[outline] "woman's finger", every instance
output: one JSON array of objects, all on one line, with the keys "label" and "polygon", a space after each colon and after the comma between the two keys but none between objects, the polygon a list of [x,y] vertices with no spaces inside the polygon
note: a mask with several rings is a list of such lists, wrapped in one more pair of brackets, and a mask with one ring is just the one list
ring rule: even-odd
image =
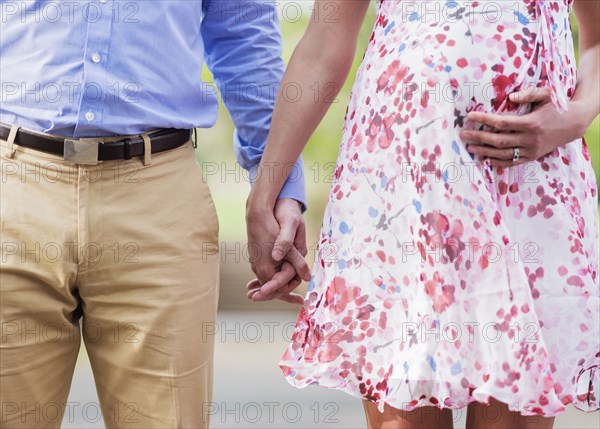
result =
[{"label": "woman's finger", "polygon": [[531,122],[527,115],[511,115],[505,114],[501,115],[475,111],[468,112],[467,119],[480,123],[501,131],[522,131],[529,130],[531,126]]},{"label": "woman's finger", "polygon": [[521,158],[517,161],[507,160],[494,158],[490,158],[489,161],[491,166],[495,168],[509,168],[517,166],[524,163],[529,162],[529,160],[525,158]]},{"label": "woman's finger", "polygon": [[470,145],[485,144],[501,149],[507,148],[522,147],[522,137],[520,134],[508,133],[496,133],[484,131],[467,130],[463,130],[460,134],[461,139]]},{"label": "woman's finger", "polygon": [[522,90],[514,92],[508,95],[511,102],[518,103],[536,103],[551,100],[551,96],[549,88],[545,87],[538,87],[530,86]]},{"label": "woman's finger", "polygon": [[467,146],[467,151],[471,153],[482,157],[503,160],[508,160],[512,161],[514,154],[514,148],[509,148],[499,149],[492,146],[482,145],[477,145],[471,144]]},{"label": "woman's finger", "polygon": [[310,281],[311,277],[311,273],[308,264],[305,259],[300,252],[296,247],[292,246],[286,255],[286,261],[292,264],[295,270],[299,277],[306,281]]}]

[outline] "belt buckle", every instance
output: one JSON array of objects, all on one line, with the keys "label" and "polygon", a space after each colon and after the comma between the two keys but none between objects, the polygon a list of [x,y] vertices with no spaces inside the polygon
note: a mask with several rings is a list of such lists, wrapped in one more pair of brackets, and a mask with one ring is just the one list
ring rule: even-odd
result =
[{"label": "belt buckle", "polygon": [[63,156],[65,161],[85,165],[94,165],[98,164],[99,141],[85,141],[70,139],[64,139],[64,154]]}]

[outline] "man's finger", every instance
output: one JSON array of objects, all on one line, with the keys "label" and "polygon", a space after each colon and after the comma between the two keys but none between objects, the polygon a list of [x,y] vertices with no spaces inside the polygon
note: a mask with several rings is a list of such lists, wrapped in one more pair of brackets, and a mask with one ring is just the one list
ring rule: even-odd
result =
[{"label": "man's finger", "polygon": [[251,300],[253,300],[253,296],[258,292],[260,291],[261,285],[258,279],[254,279],[250,281],[249,281],[246,286],[247,290],[247,298]]},{"label": "man's finger", "polygon": [[278,290],[283,295],[288,294],[298,287],[302,282],[302,281],[298,275],[296,275],[288,284]]},{"label": "man's finger", "polygon": [[294,293],[289,293],[291,294],[285,294],[281,295],[278,299],[286,302],[299,305],[303,305],[304,301],[303,297],[299,295]]},{"label": "man's finger", "polygon": [[261,302],[270,301],[276,299],[286,302],[294,304],[301,305],[304,303],[304,298],[300,295],[294,293],[290,293],[284,294],[277,292],[276,294],[272,294],[268,296],[265,296],[258,292],[253,296],[252,300],[256,302]]},{"label": "man's finger", "polygon": [[274,275],[278,272],[278,269],[274,262],[267,256],[259,264],[255,264],[253,271],[257,278],[260,283],[263,284],[272,279]]},{"label": "man's finger", "polygon": [[248,291],[256,288],[260,288],[261,286],[260,281],[256,278],[249,281],[246,286]]},{"label": "man's finger", "polygon": [[251,299],[255,302],[260,302],[271,301],[279,298],[283,293],[278,290],[272,293],[268,294],[263,294],[259,288],[258,290],[256,290]]},{"label": "man's finger", "polygon": [[257,292],[257,289],[254,289],[254,294],[248,296],[253,300],[256,301],[267,301],[277,299],[281,299],[282,296],[287,295],[295,289],[301,284],[302,280],[296,274],[292,280],[287,284],[271,292],[264,292],[261,287]]},{"label": "man's finger", "polygon": [[275,291],[271,293],[264,294],[261,289],[254,289],[255,293],[253,294],[251,299],[255,301],[268,301],[276,299],[296,304],[302,304],[304,300],[300,295],[290,293],[295,289],[301,284],[302,280],[296,274],[295,277],[286,285]]},{"label": "man's finger", "polygon": [[263,284],[261,288],[261,295],[269,295],[277,291],[287,285],[296,276],[296,272],[293,265],[287,262],[282,265],[281,270],[275,274],[271,280]]}]

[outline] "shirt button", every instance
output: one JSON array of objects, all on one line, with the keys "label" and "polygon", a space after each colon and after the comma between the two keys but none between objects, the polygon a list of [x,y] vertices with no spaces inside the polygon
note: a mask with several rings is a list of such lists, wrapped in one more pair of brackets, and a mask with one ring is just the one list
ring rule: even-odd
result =
[{"label": "shirt button", "polygon": [[106,0],[100,0],[98,1],[102,4],[104,4],[108,1]]},{"label": "shirt button", "polygon": [[95,117],[94,113],[90,111],[88,111],[85,115],[86,120],[89,122],[93,121]]},{"label": "shirt button", "polygon": [[99,63],[101,59],[101,58],[100,54],[96,52],[92,56],[92,61],[95,63]]}]

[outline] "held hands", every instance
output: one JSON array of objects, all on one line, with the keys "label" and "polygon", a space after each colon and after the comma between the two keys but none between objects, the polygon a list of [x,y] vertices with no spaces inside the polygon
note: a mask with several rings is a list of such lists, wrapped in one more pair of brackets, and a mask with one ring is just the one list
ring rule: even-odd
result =
[{"label": "held hands", "polygon": [[[491,166],[504,168],[518,165],[530,161],[534,161],[554,151],[557,147],[582,137],[588,124],[583,123],[582,118],[586,117],[582,111],[582,106],[575,102],[569,102],[568,111],[561,115],[552,105],[548,88],[530,88],[525,90],[515,92],[510,94],[510,101],[517,103],[532,103],[532,112],[520,116],[492,114],[472,111],[468,115],[468,119],[493,127],[497,132],[466,130],[461,131],[460,136],[468,145],[467,150],[471,153],[489,159]],[[514,148],[518,148],[518,160],[512,161],[515,154]]]},{"label": "held hands", "polygon": [[305,226],[299,203],[293,199],[285,198],[277,200],[274,208],[262,203],[251,193],[247,205],[247,212],[246,217],[251,267],[257,278],[247,284],[248,291],[247,296],[254,301],[266,301],[276,299],[301,305],[304,301],[301,296],[291,292],[300,284],[302,280],[309,281],[311,276],[309,268],[304,258],[307,254]]}]

